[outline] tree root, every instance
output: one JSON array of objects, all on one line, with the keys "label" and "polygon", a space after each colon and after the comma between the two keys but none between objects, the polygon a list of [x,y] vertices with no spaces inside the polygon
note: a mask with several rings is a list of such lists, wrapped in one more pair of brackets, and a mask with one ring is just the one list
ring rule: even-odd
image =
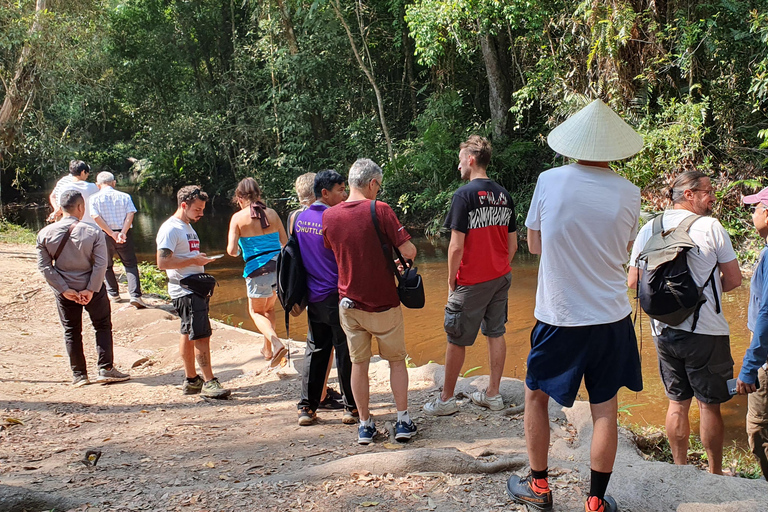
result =
[{"label": "tree root", "polygon": [[520,414],[524,412],[524,407],[525,409],[524,403],[520,405],[515,407],[511,407],[504,410],[504,415],[508,416],[512,416]]},{"label": "tree root", "polygon": [[300,473],[277,474],[266,477],[263,481],[270,482],[286,481],[288,482],[326,480],[342,476],[348,476],[352,473],[364,469],[371,470],[377,474],[391,474],[395,476],[403,476],[409,473],[420,472],[438,472],[456,474],[487,474],[520,469],[528,463],[524,456],[504,456],[492,461],[478,460],[456,449],[441,449],[417,448],[416,449],[388,452],[380,452],[355,455],[304,469]]}]

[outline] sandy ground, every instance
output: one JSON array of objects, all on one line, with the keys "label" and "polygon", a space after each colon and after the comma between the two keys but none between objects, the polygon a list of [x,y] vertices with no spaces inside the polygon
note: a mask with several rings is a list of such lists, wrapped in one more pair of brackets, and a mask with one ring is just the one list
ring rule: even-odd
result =
[{"label": "sandy ground", "polygon": [[[154,307],[140,312],[123,303],[112,307],[117,365],[132,374],[131,382],[74,388],[52,293],[36,269],[33,247],[0,244],[0,461],[0,511],[79,510],[187,510],[191,511],[268,510],[360,510],[383,511],[420,510],[524,510],[507,499],[504,482],[511,474],[527,472],[522,416],[488,412],[464,401],[460,414],[435,419],[421,414],[421,406],[439,390],[443,369],[434,363],[411,371],[411,412],[420,433],[407,445],[388,440],[385,425],[396,418],[388,383],[388,366],[383,360],[372,364],[372,410],[381,435],[367,448],[356,443],[356,427],[341,424],[341,411],[320,411],[316,426],[298,427],[295,405],[299,396],[302,344],[294,342],[290,366],[271,372],[259,352],[263,339],[252,333],[220,324],[215,325],[212,357],[217,377],[234,392],[230,400],[218,401],[180,394],[183,375],[178,354],[178,321],[162,301],[151,301]],[[768,510],[768,482],[711,476],[691,467],[680,468],[644,459],[624,432],[610,489],[625,511],[674,510],[704,512],[711,510]],[[585,403],[565,411],[554,405],[550,408],[552,436],[550,471],[556,510],[582,510],[589,479],[588,451],[592,428]],[[510,406],[522,402],[522,383],[506,378],[501,389]],[[86,327],[85,345],[91,372],[95,377],[95,349],[92,330]],[[484,386],[484,377],[461,379],[458,389],[466,393]],[[84,461],[90,449],[102,453],[95,466]]]}]

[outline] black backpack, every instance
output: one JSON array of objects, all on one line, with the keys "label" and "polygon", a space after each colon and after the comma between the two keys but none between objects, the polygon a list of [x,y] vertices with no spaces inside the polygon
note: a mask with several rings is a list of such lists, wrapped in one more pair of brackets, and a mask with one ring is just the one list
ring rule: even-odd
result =
[{"label": "black backpack", "polygon": [[[703,296],[704,288],[711,283],[715,300],[716,313],[720,314],[720,308],[714,275],[717,265],[713,269],[709,277],[702,287],[698,286],[692,277],[687,261],[687,253],[692,249],[700,250],[688,233],[691,225],[701,217],[697,215],[689,215],[676,227],[665,232],[663,228],[663,213],[653,219],[652,235],[634,262],[639,271],[637,294],[642,309],[650,317],[671,326],[679,325],[693,314],[692,331],[695,331],[701,307],[707,301]],[[646,262],[644,266],[639,265],[641,261]]]},{"label": "black backpack", "polygon": [[290,235],[287,243],[282,249],[277,261],[277,296],[285,312],[286,334],[289,335],[289,315],[297,316],[306,308],[307,296],[306,271],[303,264],[298,240],[295,233]]}]

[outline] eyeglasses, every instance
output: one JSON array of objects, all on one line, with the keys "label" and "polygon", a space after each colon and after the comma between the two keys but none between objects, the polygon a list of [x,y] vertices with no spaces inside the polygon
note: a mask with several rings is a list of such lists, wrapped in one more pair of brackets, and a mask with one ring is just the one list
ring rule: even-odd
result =
[{"label": "eyeglasses", "polygon": [[765,204],[761,202],[758,203],[750,206],[750,207],[752,211],[758,211],[758,208],[762,206],[762,210],[768,210],[768,205]]},{"label": "eyeglasses", "polygon": [[715,190],[711,188],[709,189],[690,189],[691,191],[698,192],[705,192],[710,196],[715,197]]}]

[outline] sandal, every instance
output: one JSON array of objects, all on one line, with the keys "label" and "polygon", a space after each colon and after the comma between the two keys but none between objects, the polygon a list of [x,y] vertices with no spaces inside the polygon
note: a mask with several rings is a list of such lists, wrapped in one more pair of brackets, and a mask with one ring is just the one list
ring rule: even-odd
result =
[{"label": "sandal", "polygon": [[268,356],[267,353],[266,354],[263,348],[262,349],[260,352],[266,361],[270,361],[273,358],[274,354]]},{"label": "sandal", "polygon": [[269,366],[273,368],[278,366],[282,363],[286,356],[288,352],[288,347],[282,346],[274,355],[270,362]]}]

